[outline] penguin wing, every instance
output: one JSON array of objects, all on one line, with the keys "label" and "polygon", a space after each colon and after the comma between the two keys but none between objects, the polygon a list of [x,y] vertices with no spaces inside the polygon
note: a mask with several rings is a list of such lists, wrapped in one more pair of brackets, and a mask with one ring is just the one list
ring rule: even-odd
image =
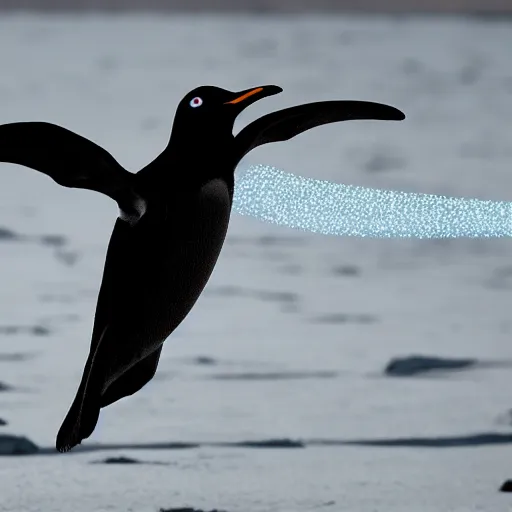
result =
[{"label": "penguin wing", "polygon": [[273,112],[254,121],[242,129],[235,138],[238,151],[238,162],[251,150],[263,144],[288,140],[303,132],[320,125],[349,120],[361,120],[365,119],[380,120],[402,120],[406,117],[401,111],[391,106],[378,103],[362,101],[326,101],[300,105]]},{"label": "penguin wing", "polygon": [[140,218],[145,212],[145,202],[133,189],[134,175],[123,168],[110,153],[91,141],[65,128],[47,122],[20,122],[0,125],[0,161],[22,165],[46,174],[59,184],[66,187],[87,189],[103,193],[116,201],[124,215],[132,220]]}]

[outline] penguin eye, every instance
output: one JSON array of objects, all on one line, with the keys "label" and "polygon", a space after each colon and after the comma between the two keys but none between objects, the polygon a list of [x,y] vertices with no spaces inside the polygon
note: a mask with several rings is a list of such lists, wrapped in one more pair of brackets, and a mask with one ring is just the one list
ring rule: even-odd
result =
[{"label": "penguin eye", "polygon": [[194,97],[189,103],[190,106],[194,108],[201,106],[203,103],[203,102],[202,98],[198,97]]}]

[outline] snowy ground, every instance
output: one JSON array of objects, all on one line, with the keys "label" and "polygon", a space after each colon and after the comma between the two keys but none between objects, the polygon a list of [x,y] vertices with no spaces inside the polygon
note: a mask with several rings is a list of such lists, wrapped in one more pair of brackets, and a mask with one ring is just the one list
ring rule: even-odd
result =
[{"label": "snowy ground", "polygon": [[[398,379],[382,376],[390,358],[412,354],[478,358],[483,361],[511,361],[512,243],[508,240],[401,241],[330,238],[296,232],[235,216],[220,261],[202,298],[181,327],[167,342],[156,378],[143,391],[106,409],[92,438],[84,444],[129,444],[130,449],[0,459],[0,511],[148,511],[188,505],[208,510],[218,507],[231,512],[331,510],[366,512],[441,512],[504,511],[511,499],[496,490],[512,473],[512,439],[506,414],[512,405],[510,368],[492,367],[436,376]],[[282,85],[284,93],[256,104],[240,117],[237,127],[267,112],[294,104],[325,99],[362,99],[385,102],[401,108],[409,116],[404,123],[357,122],[321,127],[287,143],[266,146],[250,154],[247,163],[268,163],[299,174],[361,185],[512,201],[512,92],[511,29],[509,24],[433,19],[124,17],[46,18],[3,16],[0,22],[0,121],[45,120],[66,126],[100,143],[131,171],[150,161],[166,144],[175,106],[185,92],[203,83],[236,90],[267,83]],[[75,393],[85,360],[106,247],[118,209],[109,199],[90,192],[62,188],[35,171],[2,164],[0,178],[0,226],[20,235],[12,240],[0,230],[0,380],[15,389],[0,393],[0,416],[9,423],[4,432],[25,435],[44,448],[52,448],[57,431]],[[304,448],[256,449],[218,444],[276,438],[313,440]],[[141,450],[146,443],[169,442],[218,443],[187,450]],[[167,464],[99,465],[89,463],[116,454]],[[344,445],[345,440],[395,440],[399,446]],[[61,235],[66,243],[57,247],[39,238],[44,235]],[[497,445],[470,436],[494,432]],[[27,358],[8,362],[5,354],[25,354]]]}]

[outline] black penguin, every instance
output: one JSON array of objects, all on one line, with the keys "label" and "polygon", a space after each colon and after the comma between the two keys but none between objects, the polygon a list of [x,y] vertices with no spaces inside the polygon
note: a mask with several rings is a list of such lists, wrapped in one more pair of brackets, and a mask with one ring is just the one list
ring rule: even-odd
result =
[{"label": "black penguin", "polygon": [[235,93],[217,87],[202,86],[188,93],[178,105],[169,144],[156,159],[136,174],[129,173],[108,152],[92,142],[64,128],[44,122],[25,122],[0,125],[0,161],[23,165],[44,173],[63,186],[88,189],[106,194],[117,202],[120,210],[107,250],[104,272],[96,308],[90,351],[76,397],[57,435],[56,446],[59,451],[67,451],[91,435],[98,420],[100,409],[138,391],[154,377],[164,341],[183,320],[196,302],[211,275],[226,236],[234,191],[234,170],[243,156],[256,147],[267,143],[287,140],[313,127],[328,123],[354,119],[403,120],[404,114],[392,106],[363,101],[326,101],[295,106],[268,114],[251,123],[234,136],[232,132],[235,119],[242,110],[257,100],[281,92],[281,87],[267,85]]}]

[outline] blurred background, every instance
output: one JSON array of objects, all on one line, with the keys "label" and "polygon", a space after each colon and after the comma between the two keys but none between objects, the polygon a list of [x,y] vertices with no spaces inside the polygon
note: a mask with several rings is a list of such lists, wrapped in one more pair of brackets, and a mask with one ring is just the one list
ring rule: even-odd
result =
[{"label": "blurred background", "polygon": [[238,11],[243,12],[336,12],[345,13],[351,11],[363,11],[369,13],[375,13],[400,12],[404,13],[419,12],[425,13],[434,12],[461,13],[461,14],[490,12],[495,13],[508,13],[512,12],[512,6],[510,0],[402,0],[247,0],[93,0],[0,0],[0,8],[13,10],[26,9],[41,11],[53,10],[64,11],[108,10],[118,12],[131,10],[146,11],[157,11],[174,13],[179,11],[192,12]]},{"label": "blurred background", "polygon": [[[67,456],[54,454],[55,435],[75,395],[86,359],[107,244],[118,212],[115,204],[106,197],[83,190],[64,189],[31,169],[0,163],[0,454],[27,453],[0,459],[0,511],[68,511],[140,511],[175,510],[187,506],[202,510],[299,512],[309,510],[459,512],[508,510],[510,498],[498,490],[511,473],[511,338],[512,245],[509,239],[387,240],[327,237],[286,229],[234,214],[224,249],[209,284],[192,312],[166,343],[156,377],[142,391],[103,410],[94,436]],[[176,105],[189,90],[205,83],[236,91],[263,84],[277,84],[285,90],[250,107],[237,120],[235,131],[263,114],[297,104],[332,99],[360,99],[390,104],[407,113],[404,122],[358,121],[322,126],[284,143],[263,146],[250,154],[242,164],[264,163],[304,176],[378,188],[512,201],[512,59],[511,1],[499,0],[358,0],[80,1],[0,0],[0,123],[35,120],[60,124],[102,145],[134,173],[155,158],[167,143]],[[106,464],[121,456],[139,464]]]}]

